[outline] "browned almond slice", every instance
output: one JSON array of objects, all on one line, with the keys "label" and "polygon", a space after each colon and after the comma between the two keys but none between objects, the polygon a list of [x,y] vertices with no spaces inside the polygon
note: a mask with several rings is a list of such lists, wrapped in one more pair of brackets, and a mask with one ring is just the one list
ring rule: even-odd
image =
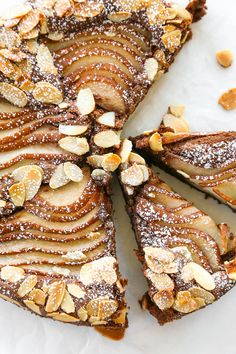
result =
[{"label": "browned almond slice", "polygon": [[180,46],[181,40],[181,36],[182,34],[180,30],[179,29],[174,31],[165,33],[162,37],[162,40],[166,48],[172,53]]},{"label": "browned almond slice", "polygon": [[4,19],[8,19],[21,18],[29,13],[32,9],[32,7],[28,4],[19,4],[12,7],[9,10],[2,13],[1,16]]},{"label": "browned almond slice", "polygon": [[60,164],[56,169],[51,178],[49,184],[50,188],[55,189],[59,188],[65,185],[70,182],[70,178],[66,175],[63,164]]},{"label": "browned almond slice", "polygon": [[146,73],[148,80],[153,81],[155,78],[157,74],[158,70],[158,63],[156,59],[154,58],[150,58],[146,60],[144,64],[145,73]]},{"label": "browned almond slice", "polygon": [[7,59],[8,59],[15,62],[20,62],[26,58],[26,54],[21,51],[18,49],[11,50],[7,49],[1,49],[0,51],[0,55],[1,55]]},{"label": "browned almond slice", "polygon": [[44,306],[45,304],[46,299],[46,295],[44,291],[43,290],[34,288],[31,292],[30,290],[29,297],[29,299],[33,301],[38,305],[40,305]]},{"label": "browned almond slice", "polygon": [[67,287],[69,293],[79,299],[85,297],[85,293],[81,288],[81,287],[76,284],[68,284]]},{"label": "browned almond slice", "polygon": [[182,117],[185,111],[185,106],[183,105],[175,105],[177,106],[171,105],[169,108],[170,113],[175,116],[178,117]]},{"label": "browned almond slice", "polygon": [[158,151],[162,151],[163,150],[162,141],[160,134],[156,132],[157,133],[152,134],[150,138],[149,139],[149,145],[152,150],[158,152]]},{"label": "browned almond slice", "polygon": [[95,107],[95,101],[94,96],[90,88],[84,88],[86,89],[81,89],[78,94],[76,103],[79,110],[82,115],[87,115],[94,111]]},{"label": "browned almond slice", "polygon": [[15,206],[23,206],[24,203],[26,198],[26,191],[25,184],[22,182],[18,182],[20,183],[13,184],[9,189],[9,194]]},{"label": "browned almond slice", "polygon": [[41,312],[39,306],[34,303],[34,301],[30,300],[25,300],[23,301],[28,308],[32,311],[38,314],[39,315],[41,315]]},{"label": "browned almond slice", "polygon": [[105,130],[107,131],[102,131],[98,133],[94,136],[94,141],[96,145],[100,147],[107,148],[120,144],[120,138],[118,134],[112,130]]},{"label": "browned almond slice", "polygon": [[25,185],[25,199],[27,200],[31,200],[37,193],[41,185],[43,177],[42,178],[42,173],[39,169],[32,166],[25,175],[22,181]]},{"label": "browned almond slice", "polygon": [[55,104],[55,105],[59,104],[63,101],[63,97],[62,93],[58,88],[51,84],[47,82],[42,81],[37,83],[36,83],[35,87],[33,91],[33,95],[36,100],[46,104]]},{"label": "browned almond slice", "polygon": [[24,297],[27,294],[34,288],[37,283],[37,276],[35,275],[30,275],[22,282],[17,292],[20,297]]},{"label": "browned almond slice", "polygon": [[101,166],[104,170],[108,172],[112,172],[116,170],[120,164],[121,163],[121,159],[120,158],[117,154],[110,153],[103,155]]},{"label": "browned almond slice", "polygon": [[88,126],[86,125],[68,125],[60,124],[59,127],[59,132],[60,132],[65,135],[75,136],[80,135],[86,132],[88,128]]},{"label": "browned almond slice", "polygon": [[221,106],[226,110],[231,110],[236,108],[236,88],[234,88],[225,93],[220,97],[219,101],[218,101]]},{"label": "browned almond slice", "polygon": [[215,286],[215,282],[214,279],[210,273],[202,267],[196,263],[192,262],[189,262],[183,267],[182,272],[182,277],[185,282],[189,282],[193,279],[195,279],[198,284],[206,290],[214,290]]},{"label": "browned almond slice", "polygon": [[84,322],[85,321],[88,319],[88,313],[86,309],[82,307],[77,311],[77,315],[78,314],[80,320]]},{"label": "browned almond slice", "polygon": [[12,172],[12,176],[15,181],[18,182],[22,181],[23,179],[26,175],[26,173],[28,173],[32,167],[40,172],[42,177],[43,177],[43,169],[36,165],[28,165],[26,166],[22,166],[16,169]]},{"label": "browned almond slice", "polygon": [[53,319],[64,322],[69,323],[79,322],[79,319],[65,313],[58,313],[60,314],[55,314],[53,317],[52,315]]},{"label": "browned almond slice", "polygon": [[227,68],[231,66],[233,61],[233,54],[231,50],[221,50],[223,51],[219,51],[216,53],[216,57],[219,64],[224,67]]},{"label": "browned almond slice", "polygon": [[182,18],[182,19],[191,21],[192,20],[192,16],[189,11],[188,11],[184,8],[182,7],[177,4],[173,4],[172,7],[176,12],[176,15]]},{"label": "browned almond slice", "polygon": [[18,26],[18,30],[21,36],[23,36],[29,33],[33,30],[34,30],[38,23],[39,23],[40,19],[39,11],[36,9],[29,11],[24,17],[23,17]]},{"label": "browned almond slice", "polygon": [[106,126],[113,127],[115,127],[115,112],[107,112],[100,116],[97,120],[97,122]]},{"label": "browned almond slice", "polygon": [[28,99],[26,95],[23,91],[16,87],[12,85],[7,83],[1,82],[0,85],[0,92],[3,97],[10,102],[15,105],[19,107],[24,107],[27,105]]},{"label": "browned almond slice", "polygon": [[173,129],[175,133],[188,132],[189,132],[189,128],[188,124],[184,118],[182,117],[177,117],[171,114],[166,114],[163,118],[163,122],[166,127],[169,127]]},{"label": "browned almond slice", "polygon": [[144,159],[138,154],[133,152],[131,152],[129,156],[129,162],[132,163],[136,163],[140,165],[145,165],[146,163]]},{"label": "browned almond slice", "polygon": [[66,175],[71,181],[76,182],[80,182],[83,178],[83,173],[81,169],[76,165],[70,162],[66,162],[65,164],[64,162],[64,171]]},{"label": "browned almond slice", "polygon": [[63,149],[70,152],[75,154],[79,156],[81,156],[85,154],[89,151],[89,145],[86,138],[68,137],[64,138],[59,141],[59,146]]},{"label": "browned almond slice", "polygon": [[57,0],[55,4],[54,9],[56,12],[57,16],[62,17],[69,11],[72,10],[72,4],[70,0]]},{"label": "browned almond slice", "polygon": [[65,292],[63,300],[61,304],[61,309],[67,313],[71,313],[75,312],[75,307],[74,302],[71,296],[67,290],[65,290]]},{"label": "browned almond slice", "polygon": [[160,290],[153,296],[153,300],[155,303],[162,311],[172,307],[172,306],[174,303],[174,299],[173,292],[170,290]]},{"label": "browned almond slice", "polygon": [[13,283],[17,282],[23,278],[24,278],[25,274],[25,272],[23,268],[21,268],[13,266],[6,266],[1,268],[1,272],[0,275],[1,279],[6,281],[13,282]]},{"label": "browned almond slice", "polygon": [[57,281],[59,282],[54,282],[50,285],[49,292],[49,296],[46,305],[45,310],[50,313],[51,312],[55,312],[60,306],[63,300],[65,292],[65,282],[63,281]]},{"label": "browned almond slice", "polygon": [[127,161],[128,161],[130,154],[132,150],[132,142],[130,140],[126,139],[124,139],[121,146],[119,154],[121,158],[121,162],[123,163]]},{"label": "browned almond slice", "polygon": [[114,266],[116,263],[116,259],[113,257],[104,257],[99,259],[83,265],[81,268],[80,273],[80,278],[81,282],[85,285],[89,285],[95,283],[99,283],[103,281],[104,281],[108,284],[114,284],[117,280],[117,274]]},{"label": "browned almond slice", "polygon": [[121,180],[124,184],[132,186],[137,186],[141,185],[144,181],[144,178],[142,170],[139,165],[138,166],[135,162],[132,166],[121,172]]},{"label": "browned almond slice", "polygon": [[48,48],[43,44],[39,45],[36,58],[38,67],[39,67],[40,71],[51,74],[57,75],[58,72],[56,67],[55,67],[52,55]]}]

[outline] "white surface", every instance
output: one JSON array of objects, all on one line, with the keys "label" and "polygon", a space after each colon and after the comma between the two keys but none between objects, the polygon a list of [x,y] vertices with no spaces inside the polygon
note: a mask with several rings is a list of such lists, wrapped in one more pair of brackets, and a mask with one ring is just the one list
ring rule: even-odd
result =
[{"label": "white surface", "polygon": [[[152,316],[140,309],[137,301],[145,291],[146,285],[140,270],[140,266],[133,253],[133,249],[136,247],[128,218],[125,212],[123,200],[117,183],[115,183],[114,195],[115,217],[117,228],[117,239],[120,264],[123,275],[128,278],[127,299],[130,307],[129,316],[129,328],[124,339],[119,342],[114,342],[104,338],[91,329],[62,324],[49,320],[39,318],[8,303],[0,301],[0,354],[106,354],[144,354],[164,353],[171,354],[219,354],[223,353],[232,354],[236,353],[235,343],[236,289],[234,289],[213,305],[166,326],[160,327]],[[235,0],[208,0],[208,14],[203,20],[194,26],[194,38],[184,48],[169,72],[153,89],[126,126],[125,133],[134,135],[142,130],[156,127],[169,104],[182,103],[187,107],[186,117],[189,121],[192,129],[212,131],[217,130],[236,130],[236,111],[226,112],[217,104],[218,97],[226,90],[235,86],[236,62],[230,69],[223,69],[216,64],[215,57],[215,51],[222,49],[232,49],[236,57],[236,23],[235,19],[236,5]],[[205,200],[202,194],[190,188],[173,178],[162,173],[166,180],[179,192],[184,196],[192,200],[200,207],[206,211],[219,222],[227,220],[236,232],[235,215],[227,207],[220,205],[212,199]],[[0,9],[8,4],[17,2],[0,0]]]}]

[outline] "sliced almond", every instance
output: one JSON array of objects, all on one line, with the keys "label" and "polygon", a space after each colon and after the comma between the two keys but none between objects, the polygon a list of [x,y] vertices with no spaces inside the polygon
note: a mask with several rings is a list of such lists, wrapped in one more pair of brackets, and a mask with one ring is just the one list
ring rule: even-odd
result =
[{"label": "sliced almond", "polygon": [[171,105],[169,108],[170,113],[175,116],[178,117],[182,117],[185,111],[185,106],[183,105],[175,105],[177,106]]},{"label": "sliced almond", "polygon": [[103,157],[101,165],[105,171],[110,172],[112,172],[116,170],[119,166],[121,162],[121,161],[120,157],[116,154],[110,153],[103,155]]},{"label": "sliced almond", "polygon": [[44,306],[45,304],[46,299],[46,295],[44,291],[40,289],[36,289],[36,288],[32,290],[29,294],[29,299],[33,301],[38,305],[40,305]]},{"label": "sliced almond", "polygon": [[74,136],[80,135],[86,132],[88,128],[88,126],[86,125],[66,125],[60,124],[59,127],[59,132],[65,135]]},{"label": "sliced almond", "polygon": [[57,0],[55,4],[54,9],[56,12],[57,16],[62,17],[65,15],[66,15],[66,13],[72,9],[72,2],[71,4],[70,0]]},{"label": "sliced almond", "polygon": [[58,73],[58,71],[54,64],[53,58],[51,53],[47,47],[43,44],[40,44],[38,48],[37,55],[36,54],[37,65],[39,68],[41,72],[57,75]]},{"label": "sliced almond", "polygon": [[23,91],[16,87],[10,84],[2,82],[0,82],[0,92],[3,97],[14,105],[18,106],[19,107],[24,107],[27,105],[28,99],[26,95]]},{"label": "sliced almond", "polygon": [[152,134],[150,138],[149,139],[149,145],[152,150],[158,152],[163,150],[162,141],[160,134],[156,132],[157,133]]},{"label": "sliced almond", "polygon": [[26,294],[30,293],[30,291],[34,288],[37,283],[37,276],[35,275],[30,275],[22,282],[17,292],[17,293],[21,298],[25,296]]},{"label": "sliced almond", "polygon": [[111,13],[108,15],[108,19],[112,21],[113,22],[119,23],[124,21],[130,18],[132,14],[130,12],[122,11],[119,11]]},{"label": "sliced almond", "polygon": [[94,111],[95,107],[95,101],[94,96],[90,88],[84,88],[86,89],[81,89],[78,94],[76,103],[79,110],[82,115],[87,115]]},{"label": "sliced almond", "polygon": [[210,304],[214,302],[215,300],[215,296],[211,293],[207,291],[206,290],[199,287],[193,287],[189,289],[188,290],[194,298],[202,298],[204,300],[205,304]]},{"label": "sliced almond", "polygon": [[121,158],[121,162],[123,163],[127,161],[128,161],[130,154],[132,150],[132,142],[130,140],[126,139],[125,138],[122,142],[122,143],[119,154]]},{"label": "sliced almond", "polygon": [[191,281],[193,279],[202,287],[207,290],[214,290],[216,285],[213,276],[201,266],[198,264],[193,262],[189,262],[183,267],[181,276],[183,280],[187,283]]},{"label": "sliced almond", "polygon": [[80,320],[84,322],[88,319],[88,313],[86,309],[82,307],[79,309],[78,309],[77,313],[78,315]]},{"label": "sliced almond", "polygon": [[25,184],[22,182],[18,182],[20,183],[13,184],[9,189],[9,194],[11,198],[11,199],[15,206],[23,206],[24,202],[25,202],[26,194]]},{"label": "sliced almond", "polygon": [[67,313],[74,313],[75,311],[75,307],[74,302],[71,296],[68,292],[68,291],[65,290],[65,292],[63,300],[61,304],[61,309]]},{"label": "sliced almond", "polygon": [[21,3],[23,4],[17,4],[9,9],[9,10],[2,13],[1,16],[4,19],[10,19],[21,18],[29,13],[32,9],[32,7],[28,4],[24,3],[26,4]]},{"label": "sliced almond", "polygon": [[36,83],[35,87],[32,93],[34,97],[36,100],[46,104],[53,104],[57,105],[61,103],[63,101],[63,97],[62,93],[58,88],[51,84],[47,82],[42,81],[37,83]]},{"label": "sliced almond", "polygon": [[83,177],[83,171],[76,165],[70,162],[66,162],[65,164],[64,162],[64,171],[66,175],[70,180],[74,182],[78,182],[82,181]]},{"label": "sliced almond", "polygon": [[81,281],[84,285],[88,285],[98,283],[104,281],[108,284],[112,285],[113,284],[117,281],[117,276],[116,271],[114,266],[116,263],[116,258],[107,256],[83,265],[81,268],[80,273],[80,277]]},{"label": "sliced almond", "polygon": [[92,155],[87,157],[87,162],[92,166],[96,168],[101,167],[102,167],[102,163],[104,159],[104,155]]},{"label": "sliced almond", "polygon": [[46,305],[45,310],[48,312],[55,312],[60,306],[63,300],[65,292],[65,282],[63,281],[59,281],[51,284],[49,290],[49,296]]},{"label": "sliced almond", "polygon": [[32,168],[33,168],[39,171],[42,177],[43,175],[43,169],[36,165],[25,165],[27,166],[22,166],[16,169],[12,172],[12,176],[14,180],[14,181],[19,182],[23,180],[23,179],[30,170]]},{"label": "sliced almond", "polygon": [[75,154],[79,156],[81,156],[85,154],[89,151],[89,145],[86,138],[70,137],[66,137],[64,138],[63,138],[58,142],[60,147],[65,150]]},{"label": "sliced almond", "polygon": [[97,120],[97,122],[103,125],[111,127],[115,127],[115,112],[109,112],[102,114]]},{"label": "sliced almond", "polygon": [[184,8],[177,4],[173,4],[172,7],[176,12],[176,16],[177,15],[183,19],[187,21],[191,21],[192,20],[192,16],[189,11],[188,11]]},{"label": "sliced almond", "polygon": [[38,25],[38,24],[40,20],[40,14],[38,10],[37,9],[33,9],[25,15],[20,22],[18,26],[18,29],[20,36],[24,37],[24,35],[26,35],[36,28],[35,27]]},{"label": "sliced almond", "polygon": [[181,291],[177,293],[176,299],[174,303],[173,308],[177,311],[183,313],[190,313],[200,308],[198,301],[196,301],[189,291]]},{"label": "sliced almond", "polygon": [[138,166],[135,162],[132,166],[126,169],[121,172],[121,179],[122,183],[123,183],[130,186],[137,186],[141,185],[144,181],[144,176],[142,170],[139,165]]},{"label": "sliced almond", "polygon": [[236,108],[236,88],[234,88],[225,93],[220,97],[219,101],[218,101],[221,106],[226,110],[231,110]]},{"label": "sliced almond", "polygon": [[78,261],[85,260],[87,258],[85,254],[81,251],[79,250],[75,250],[77,251],[70,251],[68,252],[64,255],[62,255],[62,259],[63,258],[70,261]]},{"label": "sliced almond", "polygon": [[148,256],[152,258],[157,260],[162,263],[169,263],[174,261],[175,257],[175,255],[170,251],[166,249],[157,247],[147,246],[149,247],[144,247],[145,256]]},{"label": "sliced almond", "polygon": [[149,280],[150,279],[154,286],[159,290],[174,290],[174,283],[170,276],[166,274],[157,274],[151,271],[146,272],[146,274]]},{"label": "sliced almond", "polygon": [[133,152],[131,152],[129,156],[129,162],[132,163],[137,163],[139,165],[145,165],[146,163],[144,159],[138,154]]},{"label": "sliced almond", "polygon": [[165,126],[165,127],[169,127],[173,129],[175,133],[189,132],[189,128],[188,124],[184,118],[182,117],[177,117],[171,114],[166,114],[163,118],[163,122]]},{"label": "sliced almond", "polygon": [[8,281],[13,283],[17,282],[23,278],[24,278],[25,274],[25,272],[23,268],[12,266],[5,266],[1,268],[1,271],[0,276],[2,280]]},{"label": "sliced almond", "polygon": [[66,175],[63,164],[60,164],[56,169],[51,178],[49,182],[49,184],[50,188],[55,189],[59,188],[69,183],[70,182],[70,178]]},{"label": "sliced almond", "polygon": [[38,305],[35,304],[34,301],[30,300],[23,300],[23,301],[28,308],[32,311],[38,314],[38,315],[42,315],[42,314]]},{"label": "sliced almond", "polygon": [[225,68],[227,68],[231,66],[233,62],[233,54],[231,50],[221,50],[223,51],[219,51],[216,53],[216,57],[219,64]]},{"label": "sliced almond", "polygon": [[103,297],[99,297],[90,301],[86,306],[86,310],[87,310],[89,316],[98,318],[98,320],[103,320],[109,318],[112,314],[116,312],[118,307],[118,303],[114,300],[111,300]]},{"label": "sliced almond", "polygon": [[228,261],[224,262],[224,266],[228,275],[229,279],[234,280],[236,280],[236,261],[234,258],[232,261]]},{"label": "sliced almond", "polygon": [[158,291],[153,297],[153,300],[155,303],[159,308],[159,309],[163,311],[169,308],[171,308],[174,303],[174,299],[173,292],[170,290],[160,290],[162,291]]},{"label": "sliced almond", "polygon": [[157,74],[158,70],[158,61],[154,58],[149,58],[145,61],[144,65],[144,69],[147,76],[148,80],[153,81],[155,78]]},{"label": "sliced almond", "polygon": [[1,49],[0,51],[0,55],[1,55],[7,59],[11,60],[11,61],[19,63],[20,62],[26,58],[26,54],[21,51],[17,48],[13,50],[5,49]]},{"label": "sliced almond", "polygon": [[31,200],[37,193],[41,185],[42,181],[42,173],[39,169],[32,166],[25,175],[22,181],[24,183],[25,187],[25,200]]},{"label": "sliced almond", "polygon": [[181,38],[182,34],[180,30],[178,28],[177,30],[170,32],[165,33],[161,38],[162,38],[163,43],[168,50],[172,53],[174,53],[176,49],[180,46],[181,42]]},{"label": "sliced almond", "polygon": [[79,299],[84,298],[85,296],[85,291],[83,291],[81,287],[79,285],[75,284],[68,284],[67,287],[69,293]]},{"label": "sliced almond", "polygon": [[120,144],[120,138],[118,134],[112,130],[104,130],[106,131],[102,131],[94,135],[94,143],[98,146],[103,148],[107,148],[115,146]]},{"label": "sliced almond", "polygon": [[0,200],[0,208],[4,208],[6,205],[6,201],[1,199]]},{"label": "sliced almond", "polygon": [[52,316],[54,320],[56,320],[68,323],[72,323],[79,322],[79,319],[73,316],[69,315],[65,313],[60,313],[58,314],[54,314],[56,315]]}]

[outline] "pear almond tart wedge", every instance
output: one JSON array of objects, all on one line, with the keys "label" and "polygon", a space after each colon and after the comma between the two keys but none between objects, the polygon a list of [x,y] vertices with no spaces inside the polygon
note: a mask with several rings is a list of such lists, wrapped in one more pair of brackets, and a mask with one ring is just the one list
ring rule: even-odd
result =
[{"label": "pear almond tart wedge", "polygon": [[221,202],[226,204],[234,210],[236,210],[236,132],[196,133],[189,132],[188,124],[183,117],[183,107],[175,107],[171,106],[165,116],[159,129],[145,133],[133,139],[135,147],[142,153],[152,162],[162,167],[179,178],[197,188],[205,193],[210,194]]},{"label": "pear almond tart wedge", "polygon": [[143,271],[148,283],[148,290],[141,302],[143,308],[148,309],[153,316],[162,324],[178,319],[187,314],[202,308],[218,299],[233,287],[236,279],[235,266],[235,253],[236,239],[225,223],[218,225],[209,216],[195,207],[193,203],[184,199],[156,176],[148,166],[143,158],[135,152],[125,149],[126,155],[123,150],[124,161],[120,166],[119,177],[125,198],[128,212],[134,229],[138,246],[137,255],[143,266]]},{"label": "pear almond tart wedge", "polygon": [[[193,1],[189,6],[190,11],[171,4],[163,0],[135,1],[118,0],[114,1],[90,0],[85,1],[69,0],[34,0],[16,6],[3,14],[0,21],[0,112],[9,111],[7,115],[0,113],[0,151],[4,151],[4,159],[0,158],[0,169],[5,165],[12,166],[13,162],[24,159],[41,160],[49,152],[61,162],[62,149],[81,156],[90,150],[94,154],[102,154],[111,151],[120,144],[119,135],[125,122],[145,95],[152,83],[167,71],[185,42],[191,37],[190,27],[196,12],[200,12],[202,17],[205,13],[205,0]],[[68,107],[76,107],[77,113],[67,117]],[[53,147],[51,143],[59,143],[60,147]],[[25,148],[30,145],[26,155]],[[83,134],[87,135],[85,142]],[[14,106],[7,105],[6,101]]]},{"label": "pear almond tart wedge", "polygon": [[[25,200],[22,208],[0,220],[0,297],[41,316],[64,322],[80,325],[91,326],[105,330],[116,330],[117,334],[122,332],[127,325],[126,313],[127,309],[124,297],[124,287],[125,283],[119,272],[115,248],[115,231],[112,216],[112,206],[109,194],[109,179],[103,179],[104,185],[98,182],[98,173],[92,172],[86,166],[80,169],[81,175],[80,181],[69,180],[63,187],[54,190],[48,185],[41,186],[37,194],[33,197],[34,184],[26,180],[26,175],[17,185],[12,195],[14,201]],[[59,179],[65,178],[59,174],[53,180]],[[33,173],[40,171],[38,166]],[[69,176],[73,177],[73,170]],[[31,175],[33,171],[31,166]]]}]

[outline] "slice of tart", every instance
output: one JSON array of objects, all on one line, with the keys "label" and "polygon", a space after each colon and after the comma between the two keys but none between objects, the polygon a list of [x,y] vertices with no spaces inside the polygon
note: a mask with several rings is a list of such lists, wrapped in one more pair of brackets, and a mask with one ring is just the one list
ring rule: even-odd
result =
[{"label": "slice of tart", "polygon": [[[84,166],[81,170],[81,176],[80,181],[70,180],[63,186],[57,189],[52,189],[53,186],[45,185],[40,187],[37,195],[31,198],[33,187],[32,180],[27,180],[25,176],[18,184],[23,184],[27,196],[22,208],[18,208],[15,212],[0,220],[0,297],[41,316],[64,322],[110,330],[114,329],[119,333],[124,330],[127,325],[126,313],[127,309],[124,297],[124,287],[125,283],[119,272],[115,246],[115,230],[112,218],[112,206],[109,194],[109,179],[98,179],[98,173],[91,172],[89,167]],[[21,199],[21,189],[15,187],[14,201]],[[64,177],[58,173],[57,180]],[[22,170],[17,176],[22,178]],[[33,172],[31,167],[31,178]]]},{"label": "slice of tart", "polygon": [[211,195],[221,202],[226,204],[234,210],[236,209],[236,132],[196,133],[190,133],[188,127],[187,123],[182,116],[181,107],[170,107],[168,112],[164,117],[161,125],[158,130],[146,133],[134,139],[135,147],[141,152],[143,151],[146,157],[152,162],[162,167],[171,173],[202,191]]},{"label": "slice of tart", "polygon": [[127,148],[123,150],[124,161],[120,168],[119,177],[125,198],[128,212],[130,216],[135,233],[138,246],[137,256],[142,264],[144,274],[148,283],[148,290],[141,302],[143,308],[148,309],[153,316],[162,324],[178,319],[187,314],[202,308],[218,299],[235,285],[235,260],[234,256],[236,243],[236,239],[229,229],[226,224],[217,225],[207,214],[195,207],[193,203],[184,199],[156,176],[148,166],[143,158],[135,152],[131,152]]}]

